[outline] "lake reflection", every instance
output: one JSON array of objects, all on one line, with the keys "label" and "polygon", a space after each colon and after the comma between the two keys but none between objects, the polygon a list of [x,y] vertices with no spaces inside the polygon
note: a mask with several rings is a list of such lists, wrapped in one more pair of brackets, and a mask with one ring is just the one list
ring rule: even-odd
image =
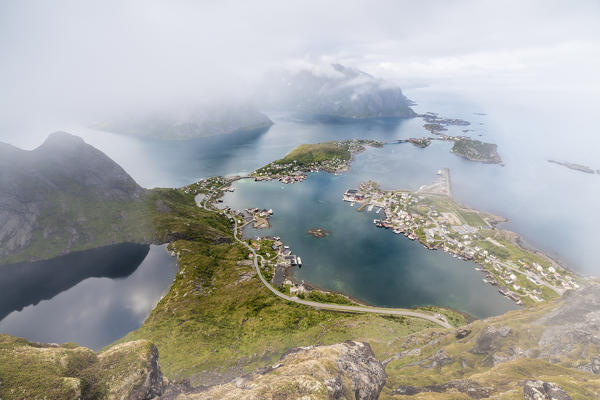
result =
[{"label": "lake reflection", "polygon": [[121,244],[71,254],[45,261],[0,266],[0,332],[22,337],[35,341],[63,343],[68,341],[77,343],[97,350],[139,327],[163,293],[167,290],[175,275],[175,260],[167,254],[164,246],[154,246],[131,244]]}]

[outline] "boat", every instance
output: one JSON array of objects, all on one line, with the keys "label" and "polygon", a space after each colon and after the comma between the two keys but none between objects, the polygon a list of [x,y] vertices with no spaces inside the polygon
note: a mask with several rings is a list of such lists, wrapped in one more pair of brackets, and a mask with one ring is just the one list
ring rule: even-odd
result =
[{"label": "boat", "polygon": [[371,204],[370,204],[367,209],[370,213],[372,211],[374,206]]},{"label": "boat", "polygon": [[381,209],[382,208],[378,208],[376,212],[378,215],[380,213]]},{"label": "boat", "polygon": [[302,261],[300,257],[297,257],[297,265],[301,266],[302,265]]},{"label": "boat", "polygon": [[352,202],[351,203],[351,207],[354,207],[354,204],[356,203]]}]

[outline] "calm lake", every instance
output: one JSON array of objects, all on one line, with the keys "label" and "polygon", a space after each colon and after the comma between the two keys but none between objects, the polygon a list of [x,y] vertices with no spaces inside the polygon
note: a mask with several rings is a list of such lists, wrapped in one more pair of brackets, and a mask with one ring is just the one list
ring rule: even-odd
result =
[{"label": "calm lake", "polygon": [[59,343],[74,342],[96,350],[120,338],[130,331],[138,328],[163,294],[165,294],[176,273],[175,259],[166,252],[165,246],[152,246],[132,244],[121,244],[71,254],[45,261],[0,266],[0,332],[26,338],[34,341]]}]

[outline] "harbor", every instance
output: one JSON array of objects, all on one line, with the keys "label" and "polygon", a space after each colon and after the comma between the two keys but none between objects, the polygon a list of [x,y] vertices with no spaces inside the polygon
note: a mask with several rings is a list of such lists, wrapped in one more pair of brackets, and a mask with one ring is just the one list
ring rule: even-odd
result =
[{"label": "harbor", "polygon": [[[425,250],[418,240],[400,240],[385,229],[368,229],[374,218],[383,220],[387,218],[385,204],[374,205],[371,212],[355,212],[362,203],[355,201],[355,207],[344,207],[339,201],[349,186],[350,173],[338,176],[322,172],[309,175],[308,179],[300,185],[284,185],[276,180],[256,183],[252,180],[240,180],[235,183],[235,192],[225,194],[225,203],[232,208],[242,210],[251,206],[260,205],[260,210],[272,208],[274,212],[270,219],[271,227],[268,231],[254,228],[252,223],[244,227],[245,238],[279,238],[283,245],[289,246],[290,253],[300,257],[302,267],[292,266],[290,260],[273,260],[271,267],[273,275],[266,272],[264,277],[283,283],[286,291],[303,283],[305,290],[311,287],[343,294],[371,305],[385,307],[417,307],[423,305],[438,305],[460,310],[476,317],[495,315],[515,308],[515,303],[500,294],[495,287],[485,284],[471,262],[439,252]],[[310,233],[319,229],[334,233],[321,239]],[[270,246],[266,251],[274,258],[275,252]],[[275,278],[276,264],[282,264]]]},{"label": "harbor", "polygon": [[538,252],[532,252],[521,247],[517,241],[510,239],[516,235],[511,232],[498,229],[496,225],[502,218],[464,207],[453,200],[449,169],[438,169],[438,177],[432,184],[420,186],[415,192],[403,190],[381,190],[376,182],[368,181],[360,184],[358,189],[347,189],[342,197],[343,201],[359,204],[358,210],[372,211],[376,205],[384,210],[383,218],[373,220],[373,224],[379,228],[390,229],[396,234],[401,234],[413,241],[417,241],[428,250],[440,249],[458,259],[473,262],[480,266],[476,270],[486,274],[483,282],[497,287],[500,294],[520,305],[537,303],[563,294],[566,290],[580,288],[576,276],[551,259]]}]

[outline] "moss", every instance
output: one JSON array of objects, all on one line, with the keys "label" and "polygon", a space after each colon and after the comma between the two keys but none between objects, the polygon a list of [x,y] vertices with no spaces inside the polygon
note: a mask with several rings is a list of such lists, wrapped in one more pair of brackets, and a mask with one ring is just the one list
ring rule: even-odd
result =
[{"label": "moss", "polygon": [[0,387],[0,398],[7,399],[30,399],[34,398],[65,399],[93,399],[102,398],[104,391],[104,387],[102,383],[97,377],[93,369],[97,362],[97,357],[91,350],[81,347],[63,346],[54,346],[34,343],[7,335],[0,335],[0,376],[2,380]]},{"label": "moss", "polygon": [[315,301],[323,303],[330,303],[351,305],[355,305],[355,303],[345,296],[339,294],[333,293],[329,293],[318,291],[311,291],[308,296],[309,300]]},{"label": "moss", "polygon": [[267,290],[256,277],[243,281],[239,277],[252,271],[252,266],[236,264],[247,256],[247,250],[238,245],[230,244],[211,245],[200,241],[175,241],[171,247],[179,254],[179,272],[169,292],[158,304],[141,328],[127,335],[122,342],[144,338],[156,343],[161,355],[160,362],[164,374],[171,379],[192,378],[193,383],[206,384],[231,371],[248,371],[274,363],[285,351],[293,347],[318,344],[329,344],[350,339],[366,339],[372,342],[377,352],[379,341],[385,343],[391,338],[432,326],[429,322],[409,318],[409,324],[372,315],[348,314],[318,310],[282,300]]}]

